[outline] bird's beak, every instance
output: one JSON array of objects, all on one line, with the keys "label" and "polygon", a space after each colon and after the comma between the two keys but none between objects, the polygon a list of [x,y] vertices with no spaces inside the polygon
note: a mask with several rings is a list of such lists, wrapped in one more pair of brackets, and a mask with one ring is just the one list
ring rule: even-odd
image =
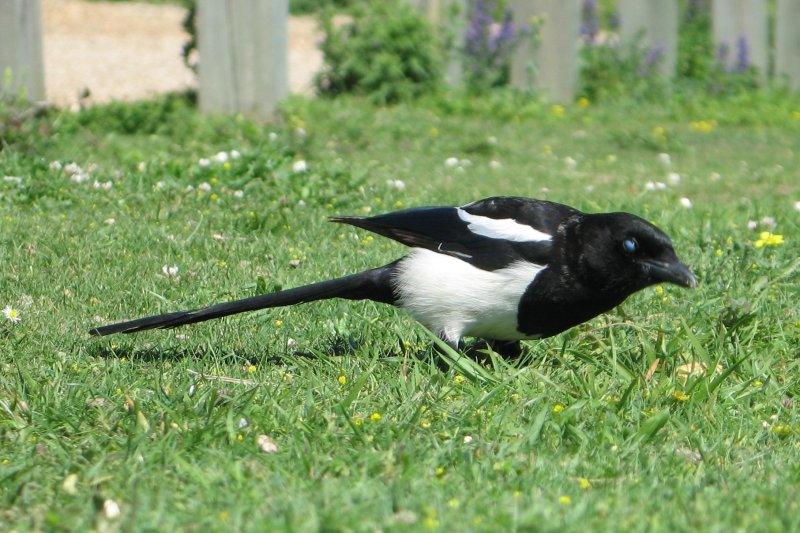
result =
[{"label": "bird's beak", "polygon": [[645,261],[645,265],[648,267],[652,279],[662,282],[667,282],[690,288],[695,288],[698,283],[697,279],[688,267],[684,264],[680,262],[669,263],[656,261]]}]

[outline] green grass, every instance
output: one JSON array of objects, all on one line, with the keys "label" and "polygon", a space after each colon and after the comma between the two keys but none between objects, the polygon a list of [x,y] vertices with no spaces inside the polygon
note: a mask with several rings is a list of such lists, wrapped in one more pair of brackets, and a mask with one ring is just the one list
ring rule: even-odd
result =
[{"label": "green grass", "polygon": [[[393,108],[374,108],[362,100],[289,101],[277,124],[259,125],[240,119],[200,117],[179,97],[52,115],[6,129],[0,174],[22,179],[0,181],[0,305],[19,309],[20,323],[0,319],[0,522],[10,530],[227,530],[326,531],[796,530],[800,525],[796,482],[800,473],[800,426],[795,398],[800,381],[799,230],[800,98],[777,94],[751,94],[719,101],[684,99],[649,105],[626,103],[556,109],[503,92],[482,100],[451,95]],[[94,339],[86,331],[100,323],[238,298],[383,265],[404,252],[398,244],[325,221],[330,216],[434,204],[463,203],[495,193],[549,198],[590,211],[628,210],[652,220],[672,236],[677,251],[703,281],[694,292],[669,286],[643,291],[609,314],[554,338],[528,343],[522,365],[492,359],[486,368],[450,356],[455,368],[445,372],[415,357],[431,351],[429,334],[402,313],[379,304],[335,301],[249,314],[168,331]],[[772,216],[785,244],[756,248],[759,233],[746,225]],[[91,177],[79,185],[50,162],[79,164]],[[647,192],[646,181],[667,182],[667,172],[680,173],[680,184]],[[241,152],[228,163],[197,164],[221,150]],[[679,367],[695,361],[709,370],[683,380]],[[257,443],[262,433],[275,440],[277,453],[262,453]],[[107,499],[119,503],[121,517],[108,519],[101,508]],[[446,158],[470,159],[470,164],[447,167]],[[176,277],[163,276],[163,265],[180,267]],[[291,171],[297,160],[308,162],[305,174]],[[661,151],[671,155],[671,168],[658,161]],[[386,185],[387,180],[403,180],[404,191]]]}]

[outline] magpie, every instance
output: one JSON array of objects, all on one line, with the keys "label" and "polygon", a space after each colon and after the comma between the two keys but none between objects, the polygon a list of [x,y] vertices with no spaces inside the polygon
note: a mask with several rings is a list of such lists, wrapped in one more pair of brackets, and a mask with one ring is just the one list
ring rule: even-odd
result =
[{"label": "magpie", "polygon": [[413,208],[370,217],[332,216],[331,221],[354,226],[394,240],[411,248],[407,255],[384,266],[348,276],[207,307],[147,317],[91,329],[90,334],[97,336],[179,326],[259,309],[285,306],[327,299],[369,300],[399,306],[456,350],[462,337],[482,337],[502,355],[520,355],[520,340],[550,337],[612,309],[639,289],[665,282],[691,288],[698,284],[695,275],[677,257],[669,237],[650,222],[625,212],[589,214],[559,203],[519,197],[491,197],[458,207],[442,206]]}]

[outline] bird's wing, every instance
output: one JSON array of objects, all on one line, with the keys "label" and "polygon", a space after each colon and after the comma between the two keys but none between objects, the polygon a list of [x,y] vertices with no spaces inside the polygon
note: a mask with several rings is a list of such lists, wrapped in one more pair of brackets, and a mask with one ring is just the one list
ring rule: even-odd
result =
[{"label": "bird's wing", "polygon": [[567,218],[580,212],[571,208],[550,202],[512,197],[495,197],[482,200],[460,207],[427,207],[404,210],[371,217],[333,217],[333,221],[353,225],[395,240],[410,247],[419,247],[455,257],[484,270],[497,270],[520,260],[546,265],[550,263],[553,240],[561,223]]}]

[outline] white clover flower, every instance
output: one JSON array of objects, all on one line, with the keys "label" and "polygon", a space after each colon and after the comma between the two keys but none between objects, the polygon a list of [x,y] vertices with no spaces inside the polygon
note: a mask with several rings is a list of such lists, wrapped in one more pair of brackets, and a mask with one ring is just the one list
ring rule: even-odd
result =
[{"label": "white clover flower", "polygon": [[238,199],[240,199],[244,197],[244,191],[240,190],[237,190],[233,192],[233,196]]},{"label": "white clover flower", "polygon": [[235,160],[240,158],[241,157],[241,153],[240,152],[236,150],[232,150],[230,153],[230,157]]},{"label": "white clover flower", "polygon": [[297,128],[296,128],[295,132],[297,136],[302,138],[306,137],[307,134],[304,128],[300,127],[299,127]]},{"label": "white clover flower", "polygon": [[395,188],[399,190],[405,190],[406,186],[406,185],[403,181],[398,179],[399,180],[388,180],[386,181],[386,185],[391,188]]},{"label": "white clover flower", "polygon": [[71,175],[70,180],[75,183],[80,184],[85,182],[89,180],[91,178],[88,174],[80,172],[81,173],[76,173]]},{"label": "white clover flower", "polygon": [[166,185],[164,181],[157,181],[154,187],[157,190],[162,190],[164,189]]},{"label": "white clover flower", "polygon": [[278,134],[274,132],[270,132],[268,135],[268,137],[269,141],[274,142],[278,140]]},{"label": "white clover flower", "polygon": [[692,208],[693,205],[691,200],[690,199],[686,197],[682,197],[679,201],[681,205],[685,208]]},{"label": "white clover flower", "polygon": [[184,192],[188,192],[186,193],[192,192],[195,190],[193,185],[188,185],[184,190]]},{"label": "white clover flower", "polygon": [[800,211],[800,201],[796,201],[794,204],[794,206],[795,210]]},{"label": "white clover flower", "polygon": [[212,187],[211,186],[208,182],[204,182],[198,185],[198,190],[205,192],[207,192],[211,191]]},{"label": "white clover flower", "polygon": [[469,444],[473,441],[473,437],[469,435],[465,435],[463,439],[464,444]]},{"label": "white clover flower", "polygon": [[759,224],[763,227],[769,229],[773,229],[777,226],[776,221],[774,217],[768,216],[763,216],[759,222]]},{"label": "white clover flower", "polygon": [[299,160],[294,162],[292,168],[294,173],[301,173],[307,171],[308,166],[305,160]]},{"label": "white clover flower", "polygon": [[71,162],[64,167],[64,171],[66,174],[71,176],[74,175],[83,173],[83,171],[81,167],[75,163]]},{"label": "white clover flower", "polygon": [[115,224],[115,218],[109,218],[104,221],[104,223],[107,225],[111,225]]},{"label": "white clover flower", "polygon": [[18,310],[14,309],[11,305],[7,305],[2,311],[3,316],[9,321],[13,323],[18,323],[21,319],[20,315]]},{"label": "white clover flower", "polygon": [[670,166],[671,164],[671,156],[667,153],[658,153],[658,158],[661,163],[666,166]]},{"label": "white clover flower", "polygon": [[204,158],[200,158],[202,159],[198,160],[198,165],[203,168],[210,166],[211,162],[210,159]]},{"label": "white clover flower", "polygon": [[121,511],[118,503],[111,499],[106,499],[103,503],[103,512],[106,518],[110,520],[117,519],[121,515]]},{"label": "white clover flower", "polygon": [[458,166],[459,162],[458,158],[454,157],[449,157],[444,161],[445,166],[449,167],[453,167]]},{"label": "white clover flower", "polygon": [[758,226],[758,222],[754,220],[749,220],[747,223],[747,228],[752,231],[756,230]]},{"label": "white clover flower", "polygon": [[15,176],[3,176],[3,181],[11,183],[15,183],[17,185],[21,185],[23,181],[21,177]]},{"label": "white clover flower", "polygon": [[140,172],[145,172],[146,168],[146,162],[142,161],[137,164],[137,170]]},{"label": "white clover flower", "polygon": [[670,172],[667,177],[667,180],[670,184],[675,185],[679,184],[681,180],[681,176],[677,173],[673,172]]},{"label": "white clover flower", "polygon": [[220,151],[211,158],[214,162],[220,163],[224,163],[228,161],[229,159],[229,155],[228,153],[224,151]]},{"label": "white clover flower", "polygon": [[62,164],[59,160],[55,160],[51,162],[50,162],[48,166],[48,168],[52,171],[58,171],[62,170]]},{"label": "white clover flower", "polygon": [[495,160],[491,160],[489,163],[489,167],[494,170],[496,170],[502,168],[502,164],[499,161]]},{"label": "white clover flower", "polygon": [[111,190],[112,186],[113,188],[113,184],[111,181],[101,182],[95,180],[93,186],[96,189],[101,189],[107,191]]},{"label": "white clover flower", "polygon": [[170,277],[176,276],[177,275],[179,271],[179,267],[177,265],[173,266],[163,265],[162,268],[162,272],[165,276]]},{"label": "white clover flower", "polygon": [[492,145],[496,145],[497,143],[497,138],[494,136],[488,136],[487,139],[488,144]]},{"label": "white clover flower", "polygon": [[721,175],[718,173],[717,172],[713,172],[710,176],[710,180],[714,182],[718,181],[721,179]]},{"label": "white clover flower", "polygon": [[577,166],[577,161],[571,157],[568,156],[564,158],[564,162],[569,170],[575,170]]},{"label": "white clover flower", "polygon": [[291,349],[296,348],[298,345],[298,341],[292,338],[288,338],[287,341],[287,347]]}]

